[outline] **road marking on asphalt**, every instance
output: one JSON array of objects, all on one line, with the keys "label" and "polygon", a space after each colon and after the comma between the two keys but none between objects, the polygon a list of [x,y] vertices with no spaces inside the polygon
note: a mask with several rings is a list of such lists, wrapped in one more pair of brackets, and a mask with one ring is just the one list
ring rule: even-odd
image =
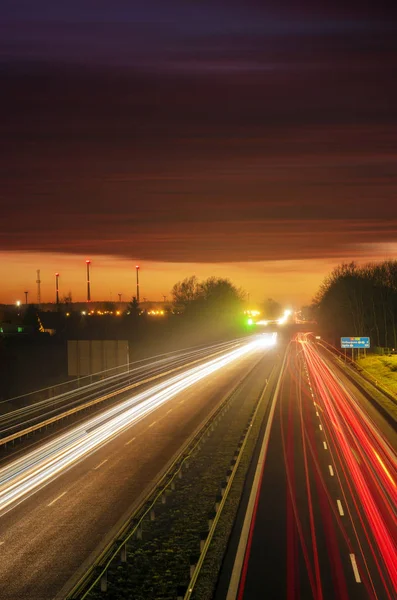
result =
[{"label": "road marking on asphalt", "polygon": [[354,553],[349,555],[350,557],[354,574],[356,582],[360,584],[361,580],[357,565]]},{"label": "road marking on asphalt", "polygon": [[179,400],[179,404],[183,404],[185,401],[184,399],[180,401]]},{"label": "road marking on asphalt", "polygon": [[129,440],[129,441],[125,443],[125,447],[126,446],[133,442],[136,438],[137,437],[133,437],[133,438]]},{"label": "road marking on asphalt", "polygon": [[167,412],[166,414],[170,414],[168,413],[172,412],[173,409],[171,407]]},{"label": "road marking on asphalt", "polygon": [[334,476],[334,473],[332,465],[329,465],[329,469],[331,477],[332,476]]},{"label": "road marking on asphalt", "polygon": [[156,424],[157,422],[157,420],[154,421],[147,427],[150,428]]},{"label": "road marking on asphalt", "polygon": [[[245,559],[254,512],[255,504],[259,493],[261,476],[265,465],[269,440],[273,422],[276,405],[287,358],[287,354],[285,353],[274,393],[270,405],[270,410],[262,442],[251,489],[236,554],[229,583],[226,600],[236,600],[238,593],[240,581]],[[265,391],[263,390],[259,403],[261,401]]]},{"label": "road marking on asphalt", "polygon": [[327,444],[324,440],[323,442],[323,445],[325,450],[327,450]]},{"label": "road marking on asphalt", "polygon": [[322,432],[322,426],[320,423],[319,428]]},{"label": "road marking on asphalt", "polygon": [[337,503],[339,512],[341,516],[344,516],[344,511],[340,500],[338,499],[337,498]]},{"label": "road marking on asphalt", "polygon": [[316,412],[316,416],[319,417],[319,414],[317,410]]},{"label": "road marking on asphalt", "polygon": [[107,459],[106,459],[103,461],[98,465],[93,469],[96,470],[98,469],[109,460]]},{"label": "road marking on asphalt", "polygon": [[4,541],[0,541],[0,545],[3,545],[5,542]]},{"label": "road marking on asphalt", "polygon": [[67,493],[66,491],[64,492],[60,495],[47,505],[49,507],[53,505],[55,503]]}]

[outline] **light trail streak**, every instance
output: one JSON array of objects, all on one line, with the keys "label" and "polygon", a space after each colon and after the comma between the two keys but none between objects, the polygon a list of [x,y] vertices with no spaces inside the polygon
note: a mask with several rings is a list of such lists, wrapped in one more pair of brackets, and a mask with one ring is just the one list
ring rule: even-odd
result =
[{"label": "light trail streak", "polygon": [[[396,509],[397,503],[396,477],[397,473],[397,458],[395,453],[354,397],[329,367],[313,346],[304,336],[296,340],[301,343],[312,382],[316,384],[317,397],[321,402],[330,435],[340,456],[343,461],[347,484],[354,493],[353,498],[376,563],[378,564],[377,556],[381,557],[394,592],[397,593],[397,525]],[[380,571],[381,578],[387,588],[385,577]],[[371,532],[372,543],[367,535]],[[358,504],[354,497],[355,493],[358,498]]]},{"label": "light trail streak", "polygon": [[138,394],[77,426],[71,430],[11,463],[0,470],[0,514],[4,512],[77,462],[113,438],[126,428],[141,420],[160,406],[183,391],[222,368],[243,357],[267,345],[259,338],[225,354],[177,375]]}]

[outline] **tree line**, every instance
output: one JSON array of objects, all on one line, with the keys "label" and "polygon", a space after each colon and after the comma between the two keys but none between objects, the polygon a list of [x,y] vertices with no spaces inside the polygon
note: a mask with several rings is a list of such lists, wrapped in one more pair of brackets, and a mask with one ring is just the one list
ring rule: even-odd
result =
[{"label": "tree line", "polygon": [[354,262],[339,265],[326,277],[313,301],[312,308],[312,314],[322,328],[329,336],[370,336],[372,346],[397,348],[397,261],[388,260],[380,263],[371,263],[360,267]]}]

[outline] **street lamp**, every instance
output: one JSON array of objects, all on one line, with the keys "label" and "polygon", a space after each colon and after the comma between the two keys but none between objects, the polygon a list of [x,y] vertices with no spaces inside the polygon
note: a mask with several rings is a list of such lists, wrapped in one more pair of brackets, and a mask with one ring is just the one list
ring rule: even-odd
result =
[{"label": "street lamp", "polygon": [[139,269],[140,269],[139,265],[136,265],[136,293],[137,303],[139,304],[140,299],[139,292]]},{"label": "street lamp", "polygon": [[91,301],[90,282],[90,268],[91,260],[87,259],[86,261],[87,271],[87,302],[89,302]]}]

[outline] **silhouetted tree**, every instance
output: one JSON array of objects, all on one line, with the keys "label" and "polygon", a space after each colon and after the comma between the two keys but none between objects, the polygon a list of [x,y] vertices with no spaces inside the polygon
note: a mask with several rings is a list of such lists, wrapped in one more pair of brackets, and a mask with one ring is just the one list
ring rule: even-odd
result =
[{"label": "silhouetted tree", "polygon": [[263,315],[265,319],[272,320],[279,319],[282,315],[282,308],[280,304],[272,298],[268,298],[263,305]]},{"label": "silhouetted tree", "polygon": [[397,334],[396,330],[397,312],[397,261],[385,261],[378,264],[368,264],[360,267],[353,263],[338,265],[323,282],[313,302],[313,306],[317,312],[319,322],[323,329],[333,332],[335,336],[371,336],[374,345],[389,347],[390,345],[397,346]]},{"label": "silhouetted tree", "polygon": [[172,293],[173,303],[175,310],[183,312],[191,306],[194,301],[197,301],[200,295],[200,288],[199,283],[197,278],[194,274],[193,276],[185,278],[184,280],[178,282],[174,285],[172,289]]},{"label": "silhouetted tree", "polygon": [[127,307],[127,315],[133,318],[137,318],[138,317],[140,313],[139,304],[136,297],[134,295],[131,300]]},{"label": "silhouetted tree", "polygon": [[40,330],[40,322],[37,308],[34,304],[30,304],[24,309],[23,320],[23,325],[37,332]]}]

